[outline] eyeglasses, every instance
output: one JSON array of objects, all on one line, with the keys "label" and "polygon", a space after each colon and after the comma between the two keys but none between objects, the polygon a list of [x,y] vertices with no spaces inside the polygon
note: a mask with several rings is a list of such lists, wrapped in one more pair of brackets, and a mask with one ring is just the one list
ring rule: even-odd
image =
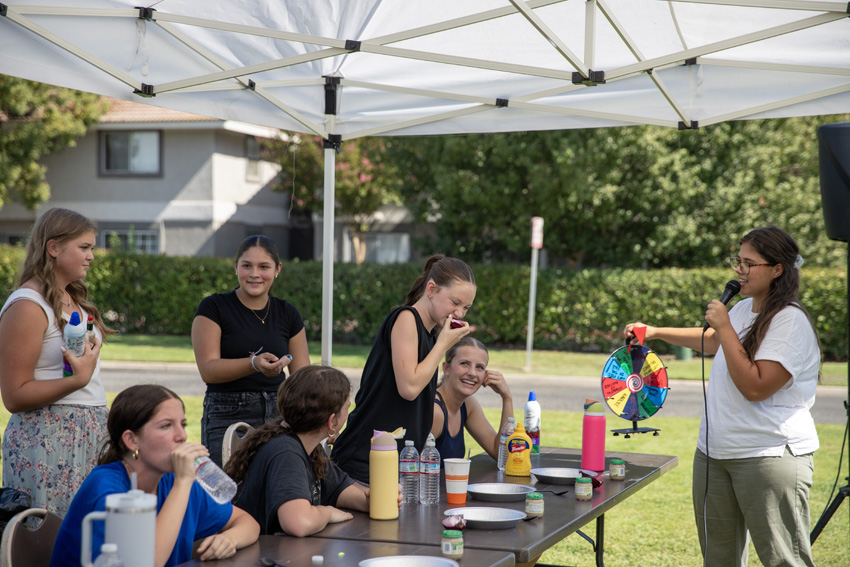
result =
[{"label": "eyeglasses", "polygon": [[775,266],[775,263],[756,263],[758,264],[751,263],[741,260],[741,258],[736,256],[737,257],[730,257],[729,260],[730,265],[733,270],[737,270],[740,266],[741,275],[745,275],[749,274],[751,268],[761,266]]}]

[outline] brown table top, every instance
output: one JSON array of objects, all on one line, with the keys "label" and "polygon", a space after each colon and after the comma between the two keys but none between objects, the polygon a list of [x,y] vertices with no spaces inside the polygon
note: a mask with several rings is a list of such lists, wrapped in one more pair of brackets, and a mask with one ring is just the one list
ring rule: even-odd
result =
[{"label": "brown table top", "polygon": [[[626,477],[624,481],[606,480],[594,493],[591,502],[577,502],[571,486],[545,484],[534,477],[511,477],[498,470],[493,459],[483,453],[473,457],[470,472],[470,483],[505,482],[530,485],[540,489],[571,490],[562,496],[544,492],[545,509],[543,518],[520,522],[513,528],[496,530],[464,529],[464,545],[466,550],[496,550],[514,553],[518,563],[527,562],[609,510],[677,465],[678,457],[669,456],[619,452],[607,452],[606,460],[619,456],[626,461]],[[437,505],[424,506],[417,504],[403,506],[398,519],[387,521],[371,520],[367,514],[354,512],[354,520],[331,525],[311,537],[428,545],[439,545],[441,539],[443,512],[451,507],[445,502],[444,481],[441,485],[441,502]],[[532,468],[555,467],[580,468],[580,450],[543,447],[539,456],[535,455],[532,460]],[[524,511],[524,501],[503,503],[478,501],[467,498],[466,506],[485,506],[509,508]]]},{"label": "brown table top", "polygon": [[[409,544],[368,541],[336,540],[320,538],[297,538],[289,536],[279,535],[277,536],[260,536],[258,542],[240,550],[231,558],[222,560],[201,562],[197,559],[184,563],[179,567],[257,567],[261,557],[271,559],[287,567],[312,567],[312,556],[323,555],[323,567],[356,567],[363,559],[398,555],[441,556],[440,547],[417,544]],[[514,567],[515,562],[514,554],[508,552],[485,550],[464,553],[462,563],[463,567]]]}]

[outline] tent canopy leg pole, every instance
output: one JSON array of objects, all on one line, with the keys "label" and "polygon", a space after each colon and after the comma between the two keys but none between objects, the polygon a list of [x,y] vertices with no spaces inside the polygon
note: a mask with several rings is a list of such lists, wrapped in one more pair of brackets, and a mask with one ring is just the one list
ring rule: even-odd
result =
[{"label": "tent canopy leg pole", "polygon": [[332,363],[333,305],[333,274],[334,252],[334,234],[335,220],[334,216],[335,188],[335,150],[331,148],[324,148],[324,194],[323,217],[323,270],[322,293],[321,359],[322,364],[329,367]]}]

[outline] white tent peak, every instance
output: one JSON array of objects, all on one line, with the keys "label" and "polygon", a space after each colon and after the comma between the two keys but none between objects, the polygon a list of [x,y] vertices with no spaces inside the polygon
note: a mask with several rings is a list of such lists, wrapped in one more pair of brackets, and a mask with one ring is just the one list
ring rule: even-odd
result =
[{"label": "white tent peak", "polygon": [[[48,5],[50,0],[20,1],[0,4],[0,73],[211,116],[348,139],[373,135],[404,135],[576,128],[640,124],[687,128],[736,119],[839,113],[850,107],[850,32],[846,3],[802,0],[675,0],[434,0],[427,2],[285,0],[271,3],[258,0],[200,3],[190,0],[164,0],[148,8],[137,8],[134,0],[72,0]],[[340,76],[339,113],[331,120],[325,113],[325,78],[330,75]]]}]

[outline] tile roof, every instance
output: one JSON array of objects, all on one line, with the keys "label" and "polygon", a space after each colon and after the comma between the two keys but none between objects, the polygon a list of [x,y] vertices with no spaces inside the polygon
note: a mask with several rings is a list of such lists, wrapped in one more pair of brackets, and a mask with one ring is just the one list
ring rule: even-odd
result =
[{"label": "tile roof", "polygon": [[219,119],[211,118],[175,110],[108,97],[103,97],[110,105],[109,111],[100,119],[100,123],[162,122],[178,122],[219,121]]}]

